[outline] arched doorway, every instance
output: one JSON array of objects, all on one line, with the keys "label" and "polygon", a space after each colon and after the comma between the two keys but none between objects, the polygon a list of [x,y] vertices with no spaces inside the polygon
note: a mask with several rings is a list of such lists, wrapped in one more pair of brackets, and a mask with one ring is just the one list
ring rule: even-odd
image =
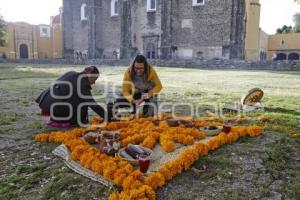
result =
[{"label": "arched doorway", "polygon": [[278,53],[276,59],[277,60],[286,60],[287,59],[287,55],[283,53]]},{"label": "arched doorway", "polygon": [[25,44],[21,44],[20,47],[20,58],[23,59],[28,59],[28,46]]},{"label": "arched doorway", "polygon": [[295,53],[292,53],[288,55],[288,60],[299,60],[299,54]]}]

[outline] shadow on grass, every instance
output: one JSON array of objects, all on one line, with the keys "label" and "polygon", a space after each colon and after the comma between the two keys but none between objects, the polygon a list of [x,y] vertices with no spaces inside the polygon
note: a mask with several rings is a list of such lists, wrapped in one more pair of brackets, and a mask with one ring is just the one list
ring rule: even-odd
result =
[{"label": "shadow on grass", "polygon": [[274,108],[268,107],[264,107],[265,111],[275,113],[280,113],[289,114],[296,115],[300,115],[300,112],[293,110],[283,108],[279,107],[272,107]]},{"label": "shadow on grass", "polygon": [[283,74],[288,75],[292,75],[299,76],[300,74],[300,72],[298,71],[285,71],[275,70],[277,71],[273,70],[268,71],[270,70],[267,71],[274,74],[278,74],[282,75]]}]

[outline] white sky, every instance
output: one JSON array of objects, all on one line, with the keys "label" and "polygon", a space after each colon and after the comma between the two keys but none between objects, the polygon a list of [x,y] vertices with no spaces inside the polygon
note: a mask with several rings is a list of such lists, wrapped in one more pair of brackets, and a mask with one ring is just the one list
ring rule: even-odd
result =
[{"label": "white sky", "polygon": [[59,13],[59,9],[62,5],[62,0],[0,0],[0,13],[6,21],[13,22],[21,21],[24,22],[37,25],[38,24],[50,24],[50,16],[54,16],[58,14]]},{"label": "white sky", "polygon": [[[6,21],[16,22],[17,21],[22,21],[27,22],[31,24],[50,24],[50,16],[56,15],[59,11],[59,7],[62,6],[62,0],[0,0],[0,13]],[[284,25],[293,25],[293,16],[296,12],[300,12],[300,5],[293,2],[293,0],[260,0],[261,6],[261,12],[260,25],[264,31],[265,31],[269,34],[274,34],[277,28],[281,27]]]},{"label": "white sky", "polygon": [[284,25],[289,25],[293,26],[294,24],[293,20],[293,16],[296,12],[300,12],[300,4],[296,4],[293,0],[260,0],[261,6],[260,26],[263,30],[269,34],[275,34],[277,28],[281,28]]}]

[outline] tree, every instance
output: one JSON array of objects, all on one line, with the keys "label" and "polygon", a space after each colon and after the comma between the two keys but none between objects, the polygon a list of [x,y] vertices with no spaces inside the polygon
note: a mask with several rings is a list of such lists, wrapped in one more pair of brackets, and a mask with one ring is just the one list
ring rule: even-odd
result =
[{"label": "tree", "polygon": [[3,19],[1,15],[0,16],[0,46],[3,46],[5,43],[5,38],[4,38],[6,34],[6,26],[7,26],[5,21]]},{"label": "tree", "polygon": [[276,34],[284,34],[293,32],[293,30],[292,26],[288,26],[284,25],[284,26],[281,27],[283,28],[279,28],[276,30]]}]

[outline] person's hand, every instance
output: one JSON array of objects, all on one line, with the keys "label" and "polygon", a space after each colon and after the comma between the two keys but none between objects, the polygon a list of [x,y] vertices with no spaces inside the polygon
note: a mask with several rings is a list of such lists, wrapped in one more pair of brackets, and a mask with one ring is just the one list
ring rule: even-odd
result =
[{"label": "person's hand", "polygon": [[149,97],[149,93],[143,93],[141,98],[144,100],[151,98]]},{"label": "person's hand", "polygon": [[133,103],[137,106],[138,106],[145,100],[141,99],[136,99],[138,100],[134,100]]}]

